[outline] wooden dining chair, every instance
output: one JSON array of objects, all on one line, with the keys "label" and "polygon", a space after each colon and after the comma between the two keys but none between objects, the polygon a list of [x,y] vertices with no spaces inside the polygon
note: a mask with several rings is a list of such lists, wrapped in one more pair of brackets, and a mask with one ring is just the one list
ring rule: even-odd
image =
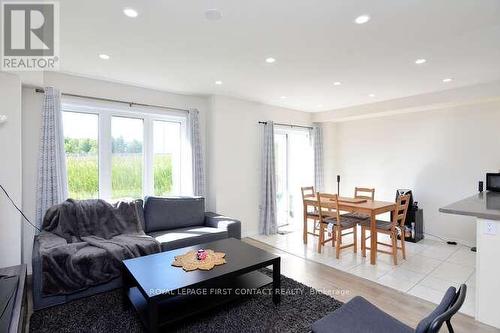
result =
[{"label": "wooden dining chair", "polygon": [[[357,219],[349,218],[340,215],[338,199],[338,195],[317,192],[317,201],[320,226],[319,230],[318,253],[320,253],[323,245],[331,241],[333,246],[336,248],[336,258],[339,259],[341,249],[352,247],[355,254],[357,251]],[[349,234],[353,234],[353,243],[342,245],[342,237],[349,235]],[[328,231],[331,235],[331,238],[325,239],[325,235]],[[349,232],[343,233],[344,230],[348,230],[353,229]]]},{"label": "wooden dining chair", "polygon": [[[354,198],[359,199],[374,200],[375,194],[375,188],[355,187]],[[363,221],[370,220],[370,215],[362,213],[355,212],[351,212],[349,213],[343,214],[343,216],[351,218],[355,218],[361,220],[360,222]]]},{"label": "wooden dining chair", "polygon": [[[392,221],[386,221],[376,220],[376,232],[389,235],[391,239],[391,244],[380,242],[376,243],[387,247],[391,247],[391,251],[377,249],[377,252],[392,254],[394,265],[397,265],[397,250],[399,249],[402,251],[403,259],[406,259],[404,229],[405,221],[410,199],[410,195],[402,195],[397,198],[395,214],[394,212]],[[370,221],[364,221],[360,223],[361,227],[361,242],[362,256],[366,258],[366,249],[372,249],[366,246],[366,240],[373,235],[366,237],[366,230],[370,230]],[[398,234],[400,235],[401,245],[399,248],[397,242]]]},{"label": "wooden dining chair", "polygon": [[363,199],[374,200],[375,194],[375,189],[373,188],[355,187],[355,193],[354,197],[356,198]]},{"label": "wooden dining chair", "polygon": [[[301,187],[302,198],[303,200],[304,221],[304,225],[303,236],[304,244],[307,244],[307,235],[320,236],[317,232],[319,229],[319,216],[317,208],[310,209],[311,206],[306,203],[306,199],[316,199],[316,194],[312,185],[308,187]],[[313,232],[308,231],[308,223],[309,219],[313,221]]]}]

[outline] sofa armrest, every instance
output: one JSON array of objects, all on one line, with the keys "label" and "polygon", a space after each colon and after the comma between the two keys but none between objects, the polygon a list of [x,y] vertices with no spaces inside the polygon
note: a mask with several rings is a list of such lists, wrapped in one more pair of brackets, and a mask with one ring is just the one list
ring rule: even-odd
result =
[{"label": "sofa armrest", "polygon": [[52,300],[46,300],[43,295],[43,265],[41,253],[42,246],[46,245],[44,249],[53,247],[64,246],[68,244],[66,239],[49,232],[43,231],[34,237],[32,255],[32,285],[33,303],[34,311],[45,307],[63,302],[66,298],[66,296],[54,296],[48,297]]},{"label": "sofa armrest", "polygon": [[40,254],[40,245],[38,235],[35,235],[33,244],[32,259],[32,290],[33,298],[34,306],[33,304],[35,310],[41,308],[42,286],[42,260]]},{"label": "sofa armrest", "polygon": [[241,239],[241,223],[239,220],[221,215],[211,212],[205,212],[205,226],[210,227],[217,228],[221,228],[227,230],[229,238]]},{"label": "sofa armrest", "polygon": [[41,264],[40,249],[40,245],[38,237],[38,235],[35,235],[34,237],[32,253],[32,272],[33,276],[40,274],[41,274]]}]

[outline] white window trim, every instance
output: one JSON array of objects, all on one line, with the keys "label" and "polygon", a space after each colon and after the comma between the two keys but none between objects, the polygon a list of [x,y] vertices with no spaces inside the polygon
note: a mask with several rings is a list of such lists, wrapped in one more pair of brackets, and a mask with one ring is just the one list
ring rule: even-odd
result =
[{"label": "white window trim", "polygon": [[175,171],[180,173],[180,184],[174,184],[173,195],[192,195],[191,164],[191,159],[189,155],[188,116],[187,112],[132,105],[128,106],[122,103],[104,102],[81,98],[63,97],[62,102],[62,111],[92,114],[98,115],[98,142],[99,154],[98,158],[99,168],[99,199],[111,200],[112,196],[111,189],[111,170],[112,144],[111,121],[113,116],[141,119],[143,120],[143,163],[144,167],[143,176],[143,196],[154,195],[153,152],[153,121],[161,121],[179,123],[181,127],[180,170]]}]

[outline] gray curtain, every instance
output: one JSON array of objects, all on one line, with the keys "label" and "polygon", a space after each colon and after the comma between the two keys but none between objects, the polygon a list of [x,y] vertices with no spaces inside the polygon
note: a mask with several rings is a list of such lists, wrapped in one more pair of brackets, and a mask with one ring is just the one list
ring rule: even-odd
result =
[{"label": "gray curtain", "polygon": [[47,209],[54,205],[62,202],[67,199],[68,193],[66,167],[62,121],[60,93],[57,89],[48,86],[45,91],[42,109],[42,116],[39,147],[36,198],[36,223],[39,228],[42,222],[43,217]]},{"label": "gray curtain", "polygon": [[266,235],[275,234],[277,231],[277,214],[276,191],[275,159],[274,144],[274,126],[273,122],[269,121],[263,125],[262,156],[261,175],[261,194],[259,210],[259,232]]},{"label": "gray curtain", "polygon": [[196,196],[201,196],[205,197],[205,175],[203,155],[200,132],[199,123],[199,111],[195,109],[191,109],[189,112],[189,125],[191,146],[192,160],[192,171],[193,193]]},{"label": "gray curtain", "polygon": [[313,126],[313,134],[314,156],[314,185],[316,191],[324,191],[324,175],[323,152],[323,135],[321,126],[317,122]]}]

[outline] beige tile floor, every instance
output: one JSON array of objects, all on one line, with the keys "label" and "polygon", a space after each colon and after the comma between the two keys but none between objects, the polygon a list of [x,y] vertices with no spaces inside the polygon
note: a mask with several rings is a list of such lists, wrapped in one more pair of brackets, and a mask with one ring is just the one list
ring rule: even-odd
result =
[{"label": "beige tile floor", "polygon": [[[460,312],[474,316],[475,304],[475,253],[470,251],[468,247],[461,245],[452,246],[437,240],[425,239],[415,244],[407,242],[407,257],[404,261],[400,252],[398,258],[398,265],[394,266],[390,255],[379,253],[377,257],[377,262],[375,266],[369,264],[369,258],[362,258],[360,248],[355,255],[352,248],[342,250],[340,259],[336,260],[334,248],[327,244],[321,254],[317,253],[317,246],[316,237],[309,236],[307,245],[303,244],[302,231],[295,231],[287,234],[267,236],[260,235],[250,237],[256,240],[263,242],[279,249],[306,259],[312,260],[375,282],[418,297],[434,303],[438,303],[446,289],[452,285],[457,287],[462,283],[466,283],[468,288],[467,298]],[[352,240],[347,236],[342,240],[346,244]]]}]

